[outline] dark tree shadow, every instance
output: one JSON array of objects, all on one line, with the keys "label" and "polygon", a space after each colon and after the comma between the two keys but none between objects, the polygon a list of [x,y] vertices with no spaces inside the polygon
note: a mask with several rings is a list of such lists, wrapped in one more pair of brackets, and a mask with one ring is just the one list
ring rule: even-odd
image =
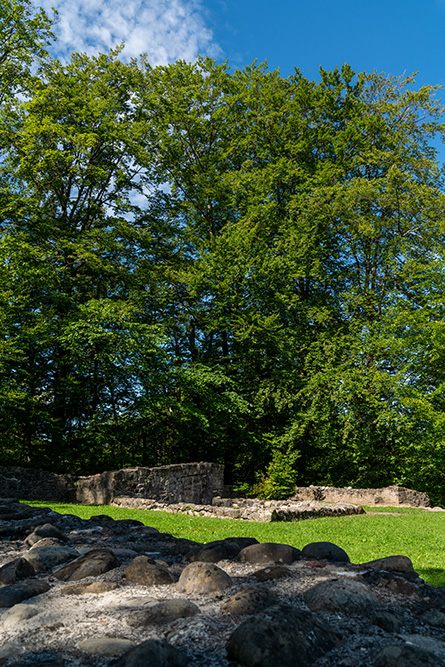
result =
[{"label": "dark tree shadow", "polygon": [[429,583],[430,583],[434,586],[441,587],[445,587],[445,569],[441,568],[433,568],[423,567],[417,569],[419,575]]}]

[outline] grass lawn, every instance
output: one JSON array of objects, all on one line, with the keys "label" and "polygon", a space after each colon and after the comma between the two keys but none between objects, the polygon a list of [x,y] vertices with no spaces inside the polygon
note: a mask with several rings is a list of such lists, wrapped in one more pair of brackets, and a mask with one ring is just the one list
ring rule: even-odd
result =
[{"label": "grass lawn", "polygon": [[[262,523],[216,518],[199,517],[155,511],[120,508],[100,505],[93,506],[23,501],[34,506],[49,506],[56,511],[65,514],[74,514],[85,519],[97,514],[106,514],[116,519],[131,518],[140,520],[146,525],[157,527],[159,531],[201,542],[206,542],[231,536],[245,536],[254,537],[260,542],[274,542],[290,544],[300,549],[308,543],[315,541],[327,541],[335,543],[346,551],[353,563],[360,563],[381,557],[399,554],[407,556],[412,560],[415,569],[424,580],[436,586],[445,586],[445,512],[429,512],[412,508],[379,508],[378,513],[341,517],[312,519],[296,522],[284,522]],[[398,512],[395,516],[387,512]],[[377,508],[366,508],[373,511]]]}]

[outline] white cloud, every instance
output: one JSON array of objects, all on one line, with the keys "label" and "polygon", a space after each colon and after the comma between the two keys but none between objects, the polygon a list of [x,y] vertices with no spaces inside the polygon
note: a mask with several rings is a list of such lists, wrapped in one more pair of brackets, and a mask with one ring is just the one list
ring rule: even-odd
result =
[{"label": "white cloud", "polygon": [[180,59],[191,61],[195,60],[198,53],[215,57],[219,55],[220,49],[214,41],[212,32],[206,24],[205,13],[200,0],[40,0],[39,4],[51,15],[51,7],[55,7],[59,13],[59,21],[55,29],[58,40],[52,50],[54,55],[64,60],[73,52],[85,52],[90,55],[106,51],[125,40],[125,47],[122,57],[127,58],[135,57],[147,52],[150,65],[162,65]]}]

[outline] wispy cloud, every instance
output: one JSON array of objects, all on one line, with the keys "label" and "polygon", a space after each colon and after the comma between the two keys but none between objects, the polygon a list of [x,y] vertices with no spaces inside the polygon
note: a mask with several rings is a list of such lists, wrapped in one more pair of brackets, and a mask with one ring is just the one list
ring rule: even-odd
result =
[{"label": "wispy cloud", "polygon": [[130,58],[147,52],[151,65],[167,64],[178,59],[193,61],[199,53],[215,57],[219,55],[220,51],[206,22],[205,11],[200,0],[40,0],[39,4],[51,14],[51,7],[55,7],[59,13],[59,21],[55,29],[58,39],[52,50],[57,57],[65,60],[72,51],[85,52],[91,55],[98,52],[105,52],[125,40],[123,57]]}]

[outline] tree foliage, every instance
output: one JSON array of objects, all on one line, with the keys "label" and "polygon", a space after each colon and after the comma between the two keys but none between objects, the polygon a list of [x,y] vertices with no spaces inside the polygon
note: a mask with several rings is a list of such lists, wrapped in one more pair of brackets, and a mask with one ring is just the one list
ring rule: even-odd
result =
[{"label": "tree foliage", "polygon": [[[19,46],[0,57],[0,67],[7,66],[0,122],[2,157],[0,168],[0,453],[2,460],[87,472],[109,467],[207,459],[225,463],[228,481],[252,483],[262,477],[265,494],[281,493],[295,482],[365,485],[403,484],[430,491],[437,500],[443,493],[444,456],[443,291],[444,183],[432,140],[445,132],[434,86],[416,89],[414,79],[352,72],[349,67],[321,72],[318,82],[307,80],[299,70],[287,78],[261,64],[234,71],[209,59],[152,68],[144,58],[123,64],[118,50],[95,57],[75,53],[66,65],[45,56],[44,44],[50,37],[50,20],[25,2],[11,0],[0,13],[0,30]],[[19,5],[25,8],[19,27],[12,15]],[[40,69],[30,77],[31,58],[40,58]],[[26,96],[13,94],[26,81]]]},{"label": "tree foliage", "polygon": [[17,90],[23,89],[30,75],[31,67],[36,59],[43,59],[47,54],[46,48],[54,38],[51,28],[57,16],[57,11],[52,19],[40,8],[35,11],[31,0],[3,0],[0,9],[0,104]]}]

